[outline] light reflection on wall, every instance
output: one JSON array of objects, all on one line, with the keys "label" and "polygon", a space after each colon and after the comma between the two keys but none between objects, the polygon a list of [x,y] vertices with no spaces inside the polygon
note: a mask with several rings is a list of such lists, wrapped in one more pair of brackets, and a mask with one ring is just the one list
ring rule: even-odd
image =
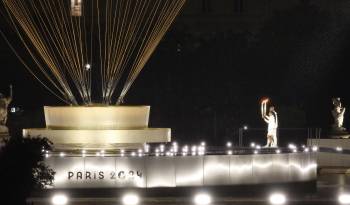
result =
[{"label": "light reflection on wall", "polygon": [[[228,155],[182,156],[166,157],[168,156],[150,157],[64,157],[51,157],[46,159],[48,165],[57,172],[55,176],[54,187],[58,188],[91,187],[170,187],[214,185],[225,185],[248,184],[279,182],[306,181],[316,180],[316,171],[317,165],[314,159],[313,153],[304,153],[265,154],[239,155]],[[98,177],[94,179],[85,177],[91,175],[96,174],[104,175],[102,179]],[[69,172],[72,176],[68,180]],[[78,172],[82,172],[81,177]]]}]

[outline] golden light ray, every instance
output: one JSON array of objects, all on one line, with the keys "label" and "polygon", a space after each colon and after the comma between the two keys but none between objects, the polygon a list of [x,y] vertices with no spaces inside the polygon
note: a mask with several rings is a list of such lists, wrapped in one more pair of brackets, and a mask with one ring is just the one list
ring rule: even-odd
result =
[{"label": "golden light ray", "polygon": [[[92,104],[92,80],[100,81],[102,103],[112,104],[114,94],[119,86],[121,91],[117,101],[118,103],[122,102],[129,89],[149,59],[164,35],[184,5],[185,0],[93,0],[86,1],[82,0],[37,0],[33,1],[23,0],[2,0],[7,16],[10,20],[13,29],[36,65],[35,69],[25,65],[30,71],[42,84],[46,81],[52,85],[53,89],[46,85],[48,89],[61,99],[70,104],[76,104],[80,101],[85,104]],[[101,76],[94,76],[97,72]],[[124,85],[120,84],[123,78]],[[90,69],[98,69],[98,72]],[[43,77],[47,80],[41,79]]]}]

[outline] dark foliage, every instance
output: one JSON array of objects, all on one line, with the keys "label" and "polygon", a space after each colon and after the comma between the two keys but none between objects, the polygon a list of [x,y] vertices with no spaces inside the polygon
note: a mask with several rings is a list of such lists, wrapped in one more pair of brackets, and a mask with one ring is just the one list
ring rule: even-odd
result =
[{"label": "dark foliage", "polygon": [[52,185],[54,175],[54,171],[48,167],[43,163],[44,157],[43,149],[50,150],[51,144],[48,140],[41,138],[30,138],[12,137],[0,150],[0,172],[2,189],[0,193],[1,203],[14,204],[25,204],[26,199],[33,191],[44,188],[46,186]]}]

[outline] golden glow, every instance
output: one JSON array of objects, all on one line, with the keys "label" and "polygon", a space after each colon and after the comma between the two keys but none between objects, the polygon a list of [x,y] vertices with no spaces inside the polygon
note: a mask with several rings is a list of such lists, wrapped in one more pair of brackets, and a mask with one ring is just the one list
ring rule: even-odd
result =
[{"label": "golden glow", "polygon": [[44,108],[46,127],[51,129],[68,130],[74,129],[97,130],[132,129],[140,129],[147,128],[149,119],[150,110],[150,106],[75,106],[55,107],[45,106]]},{"label": "golden glow", "polygon": [[133,148],[138,147],[145,143],[159,143],[171,141],[171,128],[148,128],[150,106],[64,106],[52,107],[48,106],[44,108],[45,114],[46,128],[38,129],[23,129],[23,137],[38,136],[43,136],[49,139],[54,145],[55,149],[59,150],[84,148],[85,149],[101,149],[99,148],[114,149],[122,146]]},{"label": "golden glow", "polygon": [[[13,30],[17,35],[33,61],[37,66],[36,70],[26,64],[19,52],[15,53],[31,74],[53,93],[66,103],[76,105],[80,100],[85,104],[91,104],[92,80],[92,75],[100,72],[102,103],[107,104],[112,103],[112,97],[121,78],[124,74],[126,79],[119,98],[117,102],[122,102],[124,97],[181,9],[186,0],[91,0],[87,1],[77,0],[37,0],[33,1],[23,0],[3,0]],[[51,86],[46,85],[46,80]],[[92,71],[98,68],[98,72]],[[89,64],[89,69],[85,68]]]}]

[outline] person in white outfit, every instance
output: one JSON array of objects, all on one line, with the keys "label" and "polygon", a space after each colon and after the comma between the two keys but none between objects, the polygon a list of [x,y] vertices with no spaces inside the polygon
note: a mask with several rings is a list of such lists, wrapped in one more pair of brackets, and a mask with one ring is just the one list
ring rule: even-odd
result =
[{"label": "person in white outfit", "polygon": [[269,108],[269,112],[267,114],[267,104],[269,100],[270,99],[264,99],[261,104],[261,112],[263,120],[268,124],[267,139],[267,145],[266,143],[265,147],[277,147],[277,136],[278,120],[277,113],[274,108],[274,106],[270,106]]}]

